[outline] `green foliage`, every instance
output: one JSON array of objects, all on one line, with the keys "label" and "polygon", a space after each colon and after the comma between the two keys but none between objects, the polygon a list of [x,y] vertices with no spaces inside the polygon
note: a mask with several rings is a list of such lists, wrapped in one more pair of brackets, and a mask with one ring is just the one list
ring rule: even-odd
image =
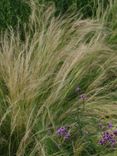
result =
[{"label": "green foliage", "polygon": [[30,8],[28,4],[29,3],[27,3],[23,0],[0,0],[0,29],[5,29],[11,27],[16,28],[16,27],[18,24],[21,25],[26,22],[28,21],[28,19],[30,12]]},{"label": "green foliage", "polygon": [[[58,0],[38,0],[38,2],[36,3],[40,4],[47,6],[50,4],[54,4],[56,8],[56,15],[57,15],[61,14],[62,16],[65,12],[69,12],[70,14],[77,13],[81,12],[83,18],[92,17],[96,15],[97,8],[102,7],[102,11],[104,8],[106,9],[110,1],[106,0],[99,1],[95,0]],[[11,27],[16,28],[17,25],[20,25],[22,28],[22,25],[28,21],[30,13],[31,13],[30,5],[29,5],[28,1],[24,0],[1,0],[0,3],[0,29],[5,29]],[[36,2],[36,0],[34,1]]]},{"label": "green foliage", "polygon": [[54,3],[56,7],[57,13],[63,14],[64,13],[68,11],[69,11],[69,13],[75,12],[76,13],[81,12],[83,17],[83,18],[92,17],[96,15],[96,12],[99,7],[101,7],[102,10],[107,8],[109,4],[110,1],[108,0],[58,0],[60,1],[56,0],[39,0],[39,4],[40,3],[44,4],[43,3],[47,4],[50,3]]}]

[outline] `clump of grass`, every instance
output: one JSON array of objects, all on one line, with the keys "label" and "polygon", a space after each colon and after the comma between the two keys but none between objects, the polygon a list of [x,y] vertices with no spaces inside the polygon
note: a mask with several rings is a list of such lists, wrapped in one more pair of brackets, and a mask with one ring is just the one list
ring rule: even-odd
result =
[{"label": "clump of grass", "polygon": [[[41,156],[56,155],[80,155],[82,152],[87,150],[85,145],[87,142],[82,141],[82,137],[75,138],[62,146],[60,140],[56,136],[56,128],[65,125],[69,125],[70,131],[76,122],[70,117],[77,115],[78,106],[82,104],[75,93],[76,88],[78,84],[82,87],[83,93],[87,95],[86,105],[86,109],[91,111],[87,112],[87,116],[86,120],[90,121],[90,117],[97,115],[101,110],[106,111],[106,106],[115,107],[114,103],[116,103],[116,65],[116,58],[117,60],[116,51],[108,47],[105,42],[106,32],[103,25],[94,20],[81,20],[80,16],[76,21],[75,17],[62,18],[54,16],[54,9],[51,7],[43,12],[43,8],[36,7],[38,6],[32,0],[30,4],[32,11],[29,19],[29,23],[24,28],[24,41],[21,40],[19,30],[15,31],[11,29],[12,31],[1,34],[0,45],[0,105],[0,135],[2,143],[0,150],[3,156],[11,156],[15,155],[20,156],[26,155],[30,156],[43,155]],[[89,150],[89,155],[91,154]]]}]

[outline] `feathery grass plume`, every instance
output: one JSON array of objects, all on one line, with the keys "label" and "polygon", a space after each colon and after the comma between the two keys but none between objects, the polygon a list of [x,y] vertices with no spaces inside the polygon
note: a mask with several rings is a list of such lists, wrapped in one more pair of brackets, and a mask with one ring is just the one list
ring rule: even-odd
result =
[{"label": "feathery grass plume", "polygon": [[[20,33],[12,30],[1,35],[0,44],[0,101],[1,99],[0,108],[0,121],[1,131],[0,136],[4,141],[5,146],[0,147],[5,156],[9,154],[9,156],[15,155],[19,156],[28,155],[32,156],[39,155],[45,156],[50,155],[66,155],[69,153],[73,154],[72,142],[69,146],[72,148],[68,148],[68,153],[59,147],[59,141],[55,139],[56,137],[54,133],[57,127],[61,126],[61,123],[72,125],[74,124],[70,117],[74,114],[77,109],[78,101],[77,97],[70,98],[74,93],[75,84],[81,84],[82,87],[88,95],[88,97],[86,105],[90,108],[91,104],[96,104],[97,107],[102,104],[113,104],[116,91],[115,92],[116,76],[116,52],[106,46],[105,41],[106,32],[104,30],[103,25],[93,20],[81,20],[80,18],[74,21],[74,17],[62,18],[59,17],[55,18],[54,13],[54,9],[51,7],[43,12],[43,7],[38,7],[34,1],[31,1],[32,14],[30,15],[29,24],[25,27],[24,25],[25,33],[24,32],[25,39],[23,42],[20,38]],[[49,137],[48,135],[48,130],[52,131]]]}]

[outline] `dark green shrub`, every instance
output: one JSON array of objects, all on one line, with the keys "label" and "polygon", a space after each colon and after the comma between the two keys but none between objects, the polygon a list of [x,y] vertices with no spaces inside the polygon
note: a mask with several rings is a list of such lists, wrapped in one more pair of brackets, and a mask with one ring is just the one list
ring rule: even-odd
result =
[{"label": "dark green shrub", "polygon": [[[31,12],[31,10],[28,4],[28,1],[24,0],[0,0],[0,30],[3,29],[9,28],[10,26],[14,28],[19,24],[22,28],[22,24],[27,22],[28,20],[28,18]],[[69,13],[76,13],[80,11],[83,17],[84,18],[91,17],[96,15],[96,11],[99,5],[100,7],[101,5],[102,9],[107,7],[106,6],[109,4],[109,0],[98,0],[100,1],[94,0],[39,0],[37,1],[41,4],[43,4],[46,6],[51,3],[52,3],[55,5],[56,9],[56,13],[57,15],[60,14],[62,15],[63,14],[69,10]]]},{"label": "dark green shrub", "polygon": [[5,29],[11,26],[14,28],[15,28],[17,24],[21,25],[26,22],[27,22],[29,14],[30,14],[30,8],[26,2],[22,0],[0,0],[0,29]]},{"label": "dark green shrub", "polygon": [[69,10],[71,12],[69,13],[76,12],[76,14],[79,10],[81,12],[84,18],[91,17],[96,15],[97,8],[100,7],[103,9],[105,9],[109,3],[111,1],[107,0],[39,0],[40,3],[54,3],[56,7],[58,15],[59,13],[62,14]]}]

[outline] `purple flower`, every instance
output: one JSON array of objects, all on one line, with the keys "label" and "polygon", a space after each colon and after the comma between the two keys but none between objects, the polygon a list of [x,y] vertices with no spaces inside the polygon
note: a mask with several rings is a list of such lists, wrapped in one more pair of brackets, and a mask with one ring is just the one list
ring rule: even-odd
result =
[{"label": "purple flower", "polygon": [[100,145],[108,145],[112,146],[116,144],[116,141],[114,135],[113,136],[112,132],[109,132],[107,131],[103,133],[101,138],[99,142]]},{"label": "purple flower", "polygon": [[66,133],[64,137],[65,140],[68,140],[70,138],[70,134],[68,133]]},{"label": "purple flower", "polygon": [[117,133],[117,129],[113,131],[112,130],[113,125],[112,124],[110,121],[109,123],[107,123],[109,129],[105,131],[104,130],[99,141],[99,144],[102,145],[106,145],[106,147],[111,147],[111,148],[115,147],[116,144],[117,146],[117,137],[116,139]]},{"label": "purple flower", "polygon": [[100,145],[104,145],[105,144],[105,140],[103,139],[102,138],[99,142]]},{"label": "purple flower", "polygon": [[66,134],[67,132],[66,128],[65,127],[61,127],[57,129],[57,134],[61,136]]},{"label": "purple flower", "polygon": [[86,100],[86,98],[87,98],[85,94],[81,94],[80,97],[81,100]]},{"label": "purple flower", "polygon": [[68,140],[70,137],[70,135],[68,131],[65,127],[61,127],[57,129],[57,134],[62,137],[66,140]]}]

